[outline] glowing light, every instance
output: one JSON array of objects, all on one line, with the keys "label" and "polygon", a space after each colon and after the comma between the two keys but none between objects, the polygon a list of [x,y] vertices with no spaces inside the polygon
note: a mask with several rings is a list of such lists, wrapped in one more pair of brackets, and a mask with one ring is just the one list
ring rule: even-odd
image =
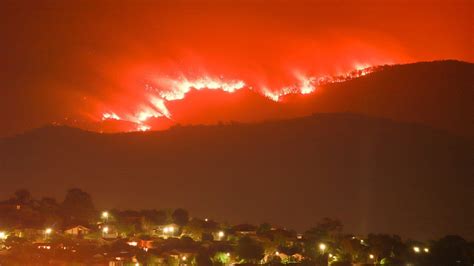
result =
[{"label": "glowing light", "polygon": [[150,99],[150,101],[153,105],[156,108],[165,116],[169,118],[171,117],[171,113],[170,112],[167,108],[164,100],[154,96],[151,96]]},{"label": "glowing light", "polygon": [[219,231],[218,233],[218,237],[221,238],[223,238],[225,235],[223,231]]},{"label": "glowing light", "polygon": [[134,131],[147,131],[152,129],[149,123],[145,123],[151,118],[155,118],[164,117],[170,119],[174,116],[167,106],[168,102],[181,100],[185,98],[187,94],[193,90],[218,90],[231,93],[244,89],[253,90],[271,100],[277,102],[281,102],[282,97],[293,94],[299,94],[304,95],[314,93],[320,85],[342,82],[360,77],[376,71],[376,68],[372,67],[368,64],[355,63],[353,71],[348,72],[335,76],[326,75],[322,76],[314,76],[297,73],[293,73],[297,83],[279,88],[270,88],[266,86],[258,87],[255,89],[244,80],[236,79],[234,80],[214,77],[205,75],[193,79],[183,75],[176,78],[166,77],[161,76],[152,80],[151,82],[145,85],[146,94],[144,102],[139,103],[134,113],[123,113],[119,115],[115,112],[107,112],[102,114],[102,120],[118,120],[131,122],[136,124]]},{"label": "glowing light", "polygon": [[175,229],[174,228],[173,226],[167,226],[163,228],[163,232],[166,233],[173,233]]},{"label": "glowing light", "polygon": [[138,245],[139,244],[135,241],[130,241],[132,242],[128,242],[126,243],[130,246],[134,246],[134,247]]},{"label": "glowing light", "polygon": [[418,246],[414,246],[416,247],[413,247],[413,249],[415,253],[419,253],[420,252],[420,248]]},{"label": "glowing light", "polygon": [[107,219],[109,217],[109,213],[107,211],[103,211],[105,212],[102,212],[101,216],[102,214],[102,218]]},{"label": "glowing light", "polygon": [[4,240],[8,237],[7,236],[6,232],[1,231],[0,234],[0,240]]},{"label": "glowing light", "polygon": [[109,232],[109,228],[106,226],[107,227],[103,227],[102,230],[103,233],[106,234]]},{"label": "glowing light", "polygon": [[150,118],[157,118],[162,116],[161,114],[156,111],[153,110],[149,108],[146,109],[137,113],[136,117],[138,121],[138,123],[144,122]]},{"label": "glowing light", "polygon": [[327,246],[323,243],[322,243],[320,244],[319,245],[319,249],[324,252],[326,250]]},{"label": "glowing light", "polygon": [[155,81],[160,88],[167,88],[163,90],[158,90],[160,97],[168,101],[180,100],[185,98],[185,95],[193,89],[198,90],[206,89],[213,90],[221,90],[227,92],[232,93],[236,91],[245,87],[245,82],[240,80],[232,81],[225,81],[222,79],[218,79],[207,76],[202,77],[194,80],[190,80],[186,77],[182,76],[177,79],[164,78],[160,78]]},{"label": "glowing light", "polygon": [[48,235],[52,233],[52,228],[46,228],[44,232],[47,236]]},{"label": "glowing light", "polygon": [[112,112],[113,113],[104,113],[102,116],[102,120],[110,120],[108,119],[115,120],[121,120],[121,118],[116,114]]},{"label": "glowing light", "polygon": [[427,253],[429,253],[429,248],[424,248],[424,252]]},{"label": "glowing light", "polygon": [[375,257],[373,254],[369,254],[369,258],[372,259],[376,258]]},{"label": "glowing light", "polygon": [[138,125],[137,127],[137,131],[143,131],[141,132],[147,131],[151,129],[151,127],[146,125]]}]

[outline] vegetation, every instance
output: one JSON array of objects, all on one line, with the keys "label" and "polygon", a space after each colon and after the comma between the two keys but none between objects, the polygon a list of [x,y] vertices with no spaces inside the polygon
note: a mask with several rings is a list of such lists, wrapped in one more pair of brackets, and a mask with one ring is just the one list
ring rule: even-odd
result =
[{"label": "vegetation", "polygon": [[91,196],[86,192],[76,188],[68,191],[63,202],[58,202],[52,198],[34,199],[27,190],[19,190],[10,198],[0,203],[0,265],[8,265],[49,264],[56,263],[84,265],[122,262],[141,265],[199,265],[262,264],[350,265],[353,263],[387,265],[428,265],[432,266],[471,265],[474,261],[474,243],[453,235],[425,243],[412,240],[404,240],[397,235],[375,234],[360,236],[345,233],[341,222],[335,219],[325,218],[302,234],[283,228],[278,228],[266,222],[258,226],[249,224],[229,225],[206,219],[191,217],[186,209],[164,210],[121,210],[99,211],[95,208]]}]

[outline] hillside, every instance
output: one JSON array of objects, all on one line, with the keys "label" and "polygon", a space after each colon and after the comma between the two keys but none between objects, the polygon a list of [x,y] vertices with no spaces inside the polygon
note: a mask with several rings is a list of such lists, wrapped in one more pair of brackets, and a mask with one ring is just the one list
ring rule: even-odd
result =
[{"label": "hillside", "polygon": [[297,99],[287,99],[291,110],[319,112],[346,112],[372,116],[382,117],[402,122],[417,123],[448,131],[457,135],[474,138],[474,64],[470,63],[450,60],[452,61],[445,61],[423,62],[403,65],[383,66],[381,70],[356,79],[345,82],[326,85],[309,97],[294,97]]},{"label": "hillside", "polygon": [[62,199],[63,193],[57,193],[71,187],[80,187],[91,193],[100,208],[147,208],[184,207],[197,215],[235,222],[261,222],[268,221],[299,230],[307,228],[324,216],[336,217],[345,222],[348,231],[364,233],[371,232],[406,232],[403,236],[429,238],[451,233],[461,234],[469,238],[474,238],[474,216],[468,211],[474,209],[472,198],[474,167],[473,161],[474,145],[470,141],[427,127],[350,114],[319,114],[308,117],[255,124],[239,124],[212,126],[175,127],[166,131],[158,132],[115,134],[98,134],[65,127],[47,127],[0,140],[0,174],[2,181],[0,196],[4,198],[18,188],[29,188],[35,195],[53,195]]}]

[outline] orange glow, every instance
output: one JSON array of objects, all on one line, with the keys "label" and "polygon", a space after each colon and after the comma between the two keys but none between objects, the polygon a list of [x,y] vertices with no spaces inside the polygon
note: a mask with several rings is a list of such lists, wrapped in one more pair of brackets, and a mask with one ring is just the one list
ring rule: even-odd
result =
[{"label": "orange glow", "polygon": [[104,113],[102,116],[102,120],[106,120],[110,119],[117,120],[121,120],[121,118],[117,115],[114,113]]},{"label": "orange glow", "polygon": [[[118,2],[100,1],[85,5],[74,1],[35,1],[33,8],[30,1],[18,1],[2,6],[4,24],[3,39],[3,93],[0,98],[1,115],[0,135],[7,135],[54,122],[96,131],[113,132],[137,130],[137,125],[145,124],[155,130],[168,128],[172,124],[207,124],[231,120],[248,122],[310,114],[318,110],[300,106],[297,113],[288,112],[284,104],[292,98],[309,98],[324,92],[322,85],[347,79],[348,72],[355,69],[359,77],[368,74],[364,69],[369,66],[449,59],[473,61],[472,44],[472,19],[473,1],[466,0],[446,1],[330,1],[323,0],[255,1],[138,1],[125,0]],[[28,106],[32,111],[25,113],[24,106]]]},{"label": "orange glow", "polygon": [[144,96],[141,102],[127,101],[127,110],[136,108],[138,112],[121,113],[118,111],[102,113],[102,120],[120,120],[133,123],[136,126],[128,131],[145,131],[152,130],[153,126],[148,123],[151,119],[163,118],[173,121],[173,114],[168,107],[168,104],[175,101],[185,101],[187,95],[193,91],[197,92],[206,90],[213,91],[220,91],[231,94],[244,89],[258,94],[280,104],[285,96],[292,95],[305,95],[314,93],[319,86],[327,84],[346,81],[360,77],[375,71],[377,69],[367,64],[356,64],[353,70],[343,74],[335,76],[327,75],[317,77],[315,76],[307,76],[298,72],[294,72],[294,84],[278,88],[270,88],[266,86],[248,85],[252,83],[241,79],[234,80],[221,77],[215,78],[208,76],[204,76],[193,79],[187,77],[183,75],[175,79],[168,77],[155,77],[152,82],[145,84],[143,92]]}]

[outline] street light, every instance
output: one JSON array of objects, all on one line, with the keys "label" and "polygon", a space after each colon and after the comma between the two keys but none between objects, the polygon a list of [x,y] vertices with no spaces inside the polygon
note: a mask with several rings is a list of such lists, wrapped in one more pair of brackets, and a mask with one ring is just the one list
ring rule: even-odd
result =
[{"label": "street light", "polygon": [[106,234],[109,232],[109,229],[106,225],[105,227],[103,227],[102,231],[105,235]]},{"label": "street light", "polygon": [[44,231],[44,238],[46,239],[48,236],[49,235],[51,234],[53,230],[51,229],[53,228],[46,228]]},{"label": "street light", "polygon": [[372,260],[376,257],[372,254],[369,254],[369,258]]},{"label": "street light", "polygon": [[427,253],[429,253],[429,248],[424,248],[424,252]]},{"label": "street light", "polygon": [[174,228],[173,226],[167,226],[163,228],[163,233],[168,234],[173,234],[175,229]]},{"label": "street light", "polygon": [[218,234],[219,239],[222,239],[224,236],[225,235],[223,231],[219,231]]},{"label": "street light", "polygon": [[325,251],[327,247],[326,244],[322,243],[319,244],[319,248],[324,254],[324,250]]},{"label": "street light", "polygon": [[1,231],[0,234],[0,240],[4,240],[8,237],[7,236],[6,232]]},{"label": "street light", "polygon": [[108,221],[109,213],[107,211],[103,211],[101,215],[103,219],[107,222]]},{"label": "street light", "polygon": [[414,246],[416,247],[413,247],[414,252],[416,253],[420,253],[420,248],[418,246]]}]

